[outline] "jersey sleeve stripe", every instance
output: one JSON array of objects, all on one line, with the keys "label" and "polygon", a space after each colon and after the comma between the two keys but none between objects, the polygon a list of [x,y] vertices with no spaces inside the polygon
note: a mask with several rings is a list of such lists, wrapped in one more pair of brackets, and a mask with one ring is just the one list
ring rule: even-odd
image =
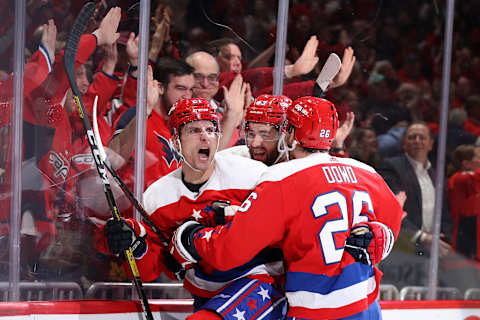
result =
[{"label": "jersey sleeve stripe", "polygon": [[332,291],[340,290],[351,287],[372,277],[374,273],[372,267],[370,266],[359,263],[353,263],[353,264],[346,266],[339,275],[329,276],[322,274],[315,274],[303,272],[288,272],[288,275],[286,285],[286,292],[292,292],[302,290],[325,295]]},{"label": "jersey sleeve stripe", "polygon": [[370,276],[372,277],[348,287],[331,291],[330,293],[323,294],[305,291],[286,292],[290,307],[302,307],[312,309],[328,309],[344,307],[367,298],[368,294],[375,291],[376,285],[375,275]]}]

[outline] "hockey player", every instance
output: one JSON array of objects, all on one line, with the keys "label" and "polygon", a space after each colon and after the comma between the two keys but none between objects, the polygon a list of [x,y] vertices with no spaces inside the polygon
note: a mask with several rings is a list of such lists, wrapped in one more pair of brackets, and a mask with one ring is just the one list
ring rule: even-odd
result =
[{"label": "hockey player", "polygon": [[246,145],[241,145],[230,148],[222,152],[234,153],[246,157],[262,162],[269,166],[282,161],[285,159],[285,154],[278,151],[281,146],[277,146],[280,136],[281,130],[285,121],[286,108],[292,103],[291,99],[285,96],[265,95],[261,95],[254,100],[246,109],[243,132],[244,133]]},{"label": "hockey player", "polygon": [[[217,206],[239,206],[252,190],[266,167],[260,162],[226,153],[217,153],[220,135],[219,121],[215,109],[204,99],[197,98],[181,100],[174,104],[169,114],[172,128],[173,144],[183,159],[183,166],[158,180],[147,189],[144,195],[145,208],[158,229],[169,239],[175,229],[186,220],[192,219],[206,226],[216,226],[230,221],[233,214],[227,211],[222,215],[215,214]],[[207,265],[200,265],[187,271],[184,281],[184,286],[195,297],[194,308],[196,312],[188,319],[236,319],[238,308],[250,308],[252,312],[250,319],[283,319],[282,309],[285,305],[285,297],[272,285],[274,281],[273,277],[284,273],[282,259],[278,249],[265,249],[254,256],[244,265],[221,273]],[[124,222],[115,222],[110,219],[105,229],[109,249],[113,253],[119,253],[130,246],[135,248],[134,252],[142,279],[146,281],[153,281],[163,272],[173,278],[172,267],[167,261],[168,253],[161,241],[148,225],[128,219],[128,223],[134,227],[135,235],[125,228]]]},{"label": "hockey player", "polygon": [[[265,172],[256,188],[244,202],[230,224],[213,228],[202,226],[194,221],[188,221],[176,230],[171,245],[171,252],[180,264],[186,267],[193,263],[202,262],[220,270],[230,269],[247,261],[265,247],[275,245],[282,249],[287,268],[285,289],[289,305],[288,318],[297,319],[381,319],[377,297],[381,272],[370,265],[356,262],[352,255],[345,253],[345,242],[348,236],[367,227],[375,235],[369,244],[368,250],[375,259],[374,263],[389,253],[399,229],[402,210],[395,197],[383,180],[371,167],[355,160],[333,157],[328,152],[338,127],[338,120],[334,105],[329,101],[312,97],[303,97],[295,101],[287,110],[287,128],[285,139],[292,160],[271,167]],[[387,221],[392,230],[375,220]],[[246,308],[237,308],[239,313],[249,312]]]},{"label": "hockey player", "polygon": [[[288,156],[283,141],[280,137],[284,126],[287,107],[293,103],[291,99],[285,96],[263,94],[258,97],[246,108],[244,129],[245,145],[236,146],[221,152],[229,152],[254,159],[263,162],[268,166],[288,160]],[[337,134],[334,141],[334,146],[343,146],[345,140],[353,127],[354,117],[353,113],[349,112],[343,125],[337,130]],[[344,156],[337,153],[333,155]]]}]

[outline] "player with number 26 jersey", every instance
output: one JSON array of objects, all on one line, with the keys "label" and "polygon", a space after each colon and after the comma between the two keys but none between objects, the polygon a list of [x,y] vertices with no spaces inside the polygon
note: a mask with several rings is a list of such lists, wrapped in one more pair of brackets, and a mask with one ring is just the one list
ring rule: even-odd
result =
[{"label": "player with number 26 jersey", "polygon": [[[320,313],[323,319],[337,317],[340,313],[345,317],[363,310],[377,297],[379,281],[381,277],[380,270],[358,263],[344,251],[344,244],[352,225],[365,221],[376,220],[375,214],[390,216],[395,219],[402,211],[395,197],[383,180],[371,167],[351,159],[333,157],[326,153],[317,153],[302,159],[294,160],[271,167],[265,173],[261,182],[237,214],[227,232],[223,232],[223,226],[217,227],[208,241],[201,236],[203,229],[195,239],[195,247],[201,257],[208,257],[206,261],[219,269],[230,269],[247,261],[263,248],[279,242],[287,263],[286,294],[289,304],[288,315],[309,319],[318,319]],[[397,229],[392,231],[398,235],[399,224],[392,221],[391,225],[396,225]]]}]

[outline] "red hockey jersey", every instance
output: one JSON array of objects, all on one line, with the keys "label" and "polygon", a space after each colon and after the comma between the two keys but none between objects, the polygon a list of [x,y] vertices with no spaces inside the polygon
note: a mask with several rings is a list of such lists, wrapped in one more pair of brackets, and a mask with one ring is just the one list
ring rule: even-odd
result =
[{"label": "red hockey jersey", "polygon": [[[263,163],[234,155],[216,153],[215,158],[215,169],[213,174],[197,193],[191,191],[183,184],[181,168],[160,179],[150,186],[144,194],[145,208],[155,225],[166,235],[170,237],[178,226],[186,220],[194,219],[204,225],[210,226],[215,225],[213,206],[218,201],[227,202],[231,205],[240,205],[254,187],[266,167]],[[281,259],[275,254],[279,251],[265,250],[248,264],[225,272],[216,271],[207,265],[198,266],[194,269],[188,270],[184,281],[184,287],[196,296],[208,298],[212,297],[232,281],[245,276],[261,275],[274,276],[284,273]],[[151,281],[158,277],[162,271],[166,271],[162,264],[164,248],[157,237],[146,224],[148,250],[141,260],[137,260],[140,273],[146,281]]]},{"label": "red hockey jersey", "polygon": [[474,172],[470,171],[461,171],[456,173],[448,179],[447,188],[447,194],[450,205],[450,211],[453,222],[452,246],[461,253],[465,254],[469,257],[480,260],[480,238],[479,234],[480,226],[480,194],[480,169]]},{"label": "red hockey jersey", "polygon": [[[11,119],[13,87],[13,77],[11,76],[6,80],[0,82],[0,222],[5,221],[9,215],[11,186],[10,187],[11,171],[11,150],[12,146],[11,137],[11,126],[10,128]],[[47,52],[45,48],[41,45],[37,51],[29,59],[25,66],[24,75],[24,96],[27,96],[47,78],[48,74],[52,69],[52,65]],[[25,114],[31,113],[28,109],[28,105],[25,103]]]},{"label": "red hockey jersey", "polygon": [[220,270],[226,270],[246,262],[265,247],[277,244],[283,251],[286,268],[286,294],[289,304],[288,316],[311,319],[323,319],[342,318],[365,310],[377,297],[381,273],[378,269],[356,262],[343,248],[352,226],[362,221],[379,220],[390,226],[396,236],[399,232],[402,210],[397,200],[383,180],[372,168],[356,160],[333,157],[325,153],[314,153],[305,158],[274,165],[265,172],[256,188],[243,203],[231,224],[201,230],[194,240],[194,245],[203,261]]}]

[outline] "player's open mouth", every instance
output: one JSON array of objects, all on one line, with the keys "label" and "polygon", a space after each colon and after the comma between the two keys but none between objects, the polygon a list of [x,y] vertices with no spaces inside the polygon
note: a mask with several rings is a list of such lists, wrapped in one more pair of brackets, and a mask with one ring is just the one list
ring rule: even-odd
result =
[{"label": "player's open mouth", "polygon": [[263,159],[265,157],[266,153],[266,152],[262,150],[263,151],[257,150],[259,151],[255,150],[254,150],[252,155],[254,159]]},{"label": "player's open mouth", "polygon": [[201,147],[203,148],[200,148],[198,152],[200,160],[208,160],[210,152],[210,149],[206,147]]}]

